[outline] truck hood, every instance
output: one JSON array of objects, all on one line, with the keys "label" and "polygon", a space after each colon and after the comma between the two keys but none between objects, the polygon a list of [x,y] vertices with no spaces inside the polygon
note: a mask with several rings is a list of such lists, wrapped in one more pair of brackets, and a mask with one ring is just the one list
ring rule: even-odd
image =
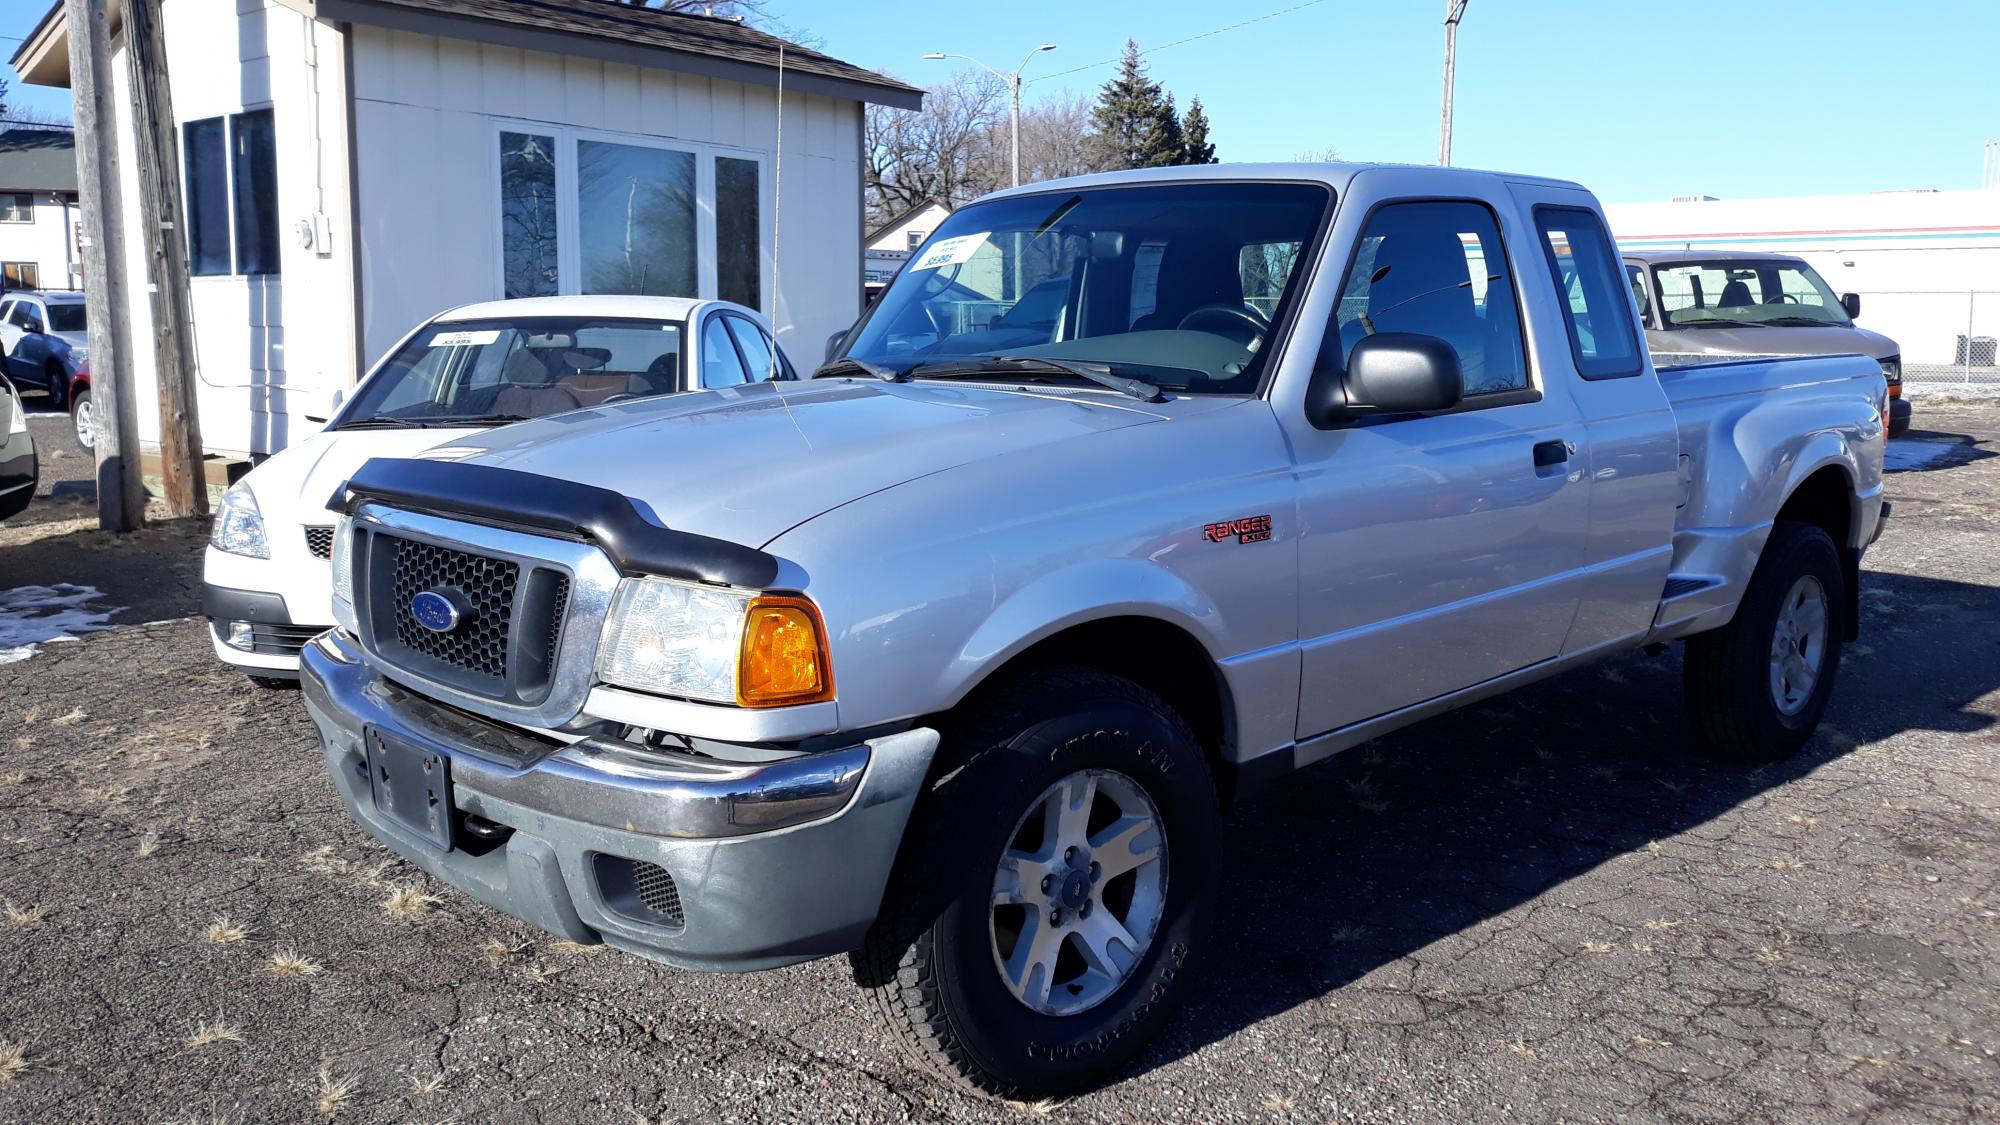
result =
[{"label": "truck hood", "polygon": [[1163,409],[1123,397],[1005,389],[936,382],[892,384],[869,380],[825,379],[781,384],[768,383],[618,404],[511,425],[431,450],[425,457],[463,460],[608,488],[635,501],[662,525],[760,548],[808,519],[870,493],[969,462],[1019,452],[1066,439],[1161,420]]},{"label": "truck hood", "polygon": [[1879,360],[1899,354],[1897,342],[1879,333],[1855,327],[1740,326],[1647,330],[1648,346],[1654,352],[1712,355],[1819,355],[1859,353]]},{"label": "truck hood", "polygon": [[268,458],[245,477],[265,520],[305,525],[332,524],[337,516],[325,507],[337,488],[371,457],[411,457],[431,447],[469,434],[466,429],[384,429],[374,430],[321,431]]}]

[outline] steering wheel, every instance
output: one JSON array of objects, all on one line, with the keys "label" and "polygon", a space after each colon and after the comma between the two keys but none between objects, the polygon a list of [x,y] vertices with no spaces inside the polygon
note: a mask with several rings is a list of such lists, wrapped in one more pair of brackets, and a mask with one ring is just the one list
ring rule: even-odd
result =
[{"label": "steering wheel", "polygon": [[1247,328],[1251,335],[1245,346],[1254,349],[1270,329],[1269,321],[1261,312],[1244,305],[1218,302],[1202,305],[1190,311],[1179,321],[1177,328],[1183,330],[1204,330],[1197,327],[1203,322],[1225,323],[1232,328]]}]

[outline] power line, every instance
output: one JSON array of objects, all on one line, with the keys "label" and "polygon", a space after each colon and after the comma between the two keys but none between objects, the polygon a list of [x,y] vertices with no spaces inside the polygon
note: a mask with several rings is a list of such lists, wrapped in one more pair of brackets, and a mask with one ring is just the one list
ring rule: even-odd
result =
[{"label": "power line", "polygon": [[[1141,58],[1164,50],[1236,30],[1321,4],[1326,0],[1306,0],[1291,6],[1237,22],[1229,25],[1176,40],[1137,52]],[[1066,70],[1039,76],[1024,84],[1031,84],[1120,63],[1122,56],[1088,64]]]}]

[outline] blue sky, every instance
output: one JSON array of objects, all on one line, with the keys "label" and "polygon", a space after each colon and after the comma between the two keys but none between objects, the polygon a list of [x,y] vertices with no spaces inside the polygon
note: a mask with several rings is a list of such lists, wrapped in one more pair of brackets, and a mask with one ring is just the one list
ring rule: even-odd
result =
[{"label": "blue sky", "polygon": [[[1977,186],[1981,143],[2000,134],[2000,99],[1991,77],[2000,61],[2000,3],[1993,0],[1737,0],[1733,3],[1654,3],[1643,0],[1471,0],[1459,36],[1454,162],[1578,179],[1609,201],[1640,201],[1696,192],[1732,197]],[[1436,157],[1443,0],[1323,0],[1150,55],[1151,72],[1185,103],[1199,93],[1210,114],[1223,160],[1286,159],[1332,147],[1349,159],[1430,162]],[[1006,3],[865,4],[847,0],[768,0],[780,19],[819,36],[830,53],[919,83],[935,81],[957,63],[921,61],[924,51],[959,51],[1008,69],[1040,41],[1058,44],[1029,68],[1029,101],[1062,88],[1089,94],[1113,72],[1109,65],[1032,81],[1116,57],[1129,35],[1145,49],[1292,7],[1302,0],[1237,0],[1227,5],[1189,0],[1012,0]],[[46,7],[40,0],[9,0],[0,6],[0,36],[23,36]],[[61,106],[63,94],[14,86],[13,99]],[[11,54],[19,42],[0,38],[0,53]]]}]

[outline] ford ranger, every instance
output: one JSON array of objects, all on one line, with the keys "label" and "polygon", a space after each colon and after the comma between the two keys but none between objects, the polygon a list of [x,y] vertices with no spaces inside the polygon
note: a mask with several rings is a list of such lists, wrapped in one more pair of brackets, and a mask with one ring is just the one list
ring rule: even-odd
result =
[{"label": "ford ranger", "polygon": [[1202,943],[1226,878],[1221,807],[1260,785],[1390,730],[1626,649],[1683,641],[1689,727],[1700,751],[1752,762],[1794,753],[1822,717],[1856,616],[1859,558],[1883,526],[1884,373],[1868,356],[1829,356],[1653,369],[1619,260],[1593,195],[1570,182],[1456,169],[1323,164],[1154,169],[1065,180],[997,193],[952,214],[810,381],[763,383],[570,411],[359,467],[335,496],[334,628],[304,650],[304,694],[347,813],[414,864],[487,904],[578,943],[600,942],[688,969],[749,970],[844,953],[894,1032],[940,1072],[982,1090],[1031,1097],[1103,1080],[1168,1020],[1209,952]]}]

